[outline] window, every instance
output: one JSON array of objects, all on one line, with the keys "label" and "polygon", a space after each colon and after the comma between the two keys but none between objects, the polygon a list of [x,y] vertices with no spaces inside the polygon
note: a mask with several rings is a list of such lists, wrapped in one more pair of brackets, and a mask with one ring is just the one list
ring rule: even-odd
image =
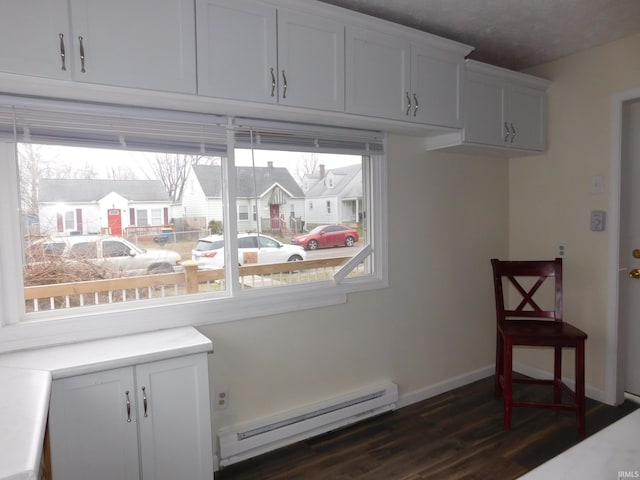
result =
[{"label": "window", "polygon": [[[38,328],[46,330],[58,320],[77,322],[68,337],[90,336],[90,330],[114,334],[262,315],[316,305],[344,302],[349,292],[386,286],[386,254],[385,183],[386,165],[380,133],[193,114],[0,97],[0,159],[18,178],[22,191],[28,191],[29,173],[38,172],[40,184],[39,197],[20,196],[17,183],[3,177],[0,192],[2,214],[20,224],[18,215],[11,205],[19,205],[23,214],[39,218],[40,231],[28,235],[14,234],[15,247],[0,250],[3,297],[19,299],[4,308],[2,324],[37,321]],[[314,198],[322,202],[322,180],[316,171],[301,172],[307,155],[319,156],[324,167],[347,171],[355,186],[345,193],[359,212],[368,212],[347,224],[355,233],[332,246],[306,237],[315,226],[327,223],[325,213],[313,209]],[[59,264],[51,263],[55,296],[45,295],[32,276],[37,242],[59,235],[57,218],[63,221],[70,249],[49,241],[47,258],[81,258],[92,260],[71,282]],[[166,161],[185,168],[186,183],[181,187],[163,181],[153,173],[153,166]],[[115,165],[124,168],[122,180],[105,175],[116,170]],[[106,237],[102,243],[83,240],[89,233]],[[23,286],[7,282],[22,270]],[[194,272],[183,267],[184,260],[194,260],[198,267]],[[307,260],[322,261],[323,269],[298,262]],[[63,289],[68,284],[83,284],[81,289]],[[32,165],[47,165],[46,171],[32,170]],[[63,208],[72,202],[79,207],[75,211]],[[308,178],[308,192],[302,188],[302,178]],[[171,219],[171,229],[163,228],[167,217]],[[150,308],[149,314],[140,315],[139,308]],[[336,245],[345,248],[315,252]],[[85,171],[86,158],[95,162]],[[146,208],[142,203],[165,204]],[[106,278],[111,291],[103,292]],[[56,172],[71,172],[62,178]],[[259,293],[270,288],[268,297]]]},{"label": "window", "polygon": [[148,211],[145,209],[137,209],[136,212],[136,225],[139,226],[147,226],[149,225],[148,218]]},{"label": "window", "polygon": [[248,206],[246,205],[239,205],[238,208],[238,219],[241,220],[247,220],[249,219],[248,210]]},{"label": "window", "polygon": [[162,225],[164,224],[163,219],[163,213],[161,209],[151,209],[151,225],[157,226]]},{"label": "window", "polygon": [[326,204],[327,212],[327,213],[331,213],[331,201],[327,200]]},{"label": "window", "polygon": [[66,211],[64,215],[64,230],[66,231],[70,231],[75,229],[75,212],[73,211]]}]

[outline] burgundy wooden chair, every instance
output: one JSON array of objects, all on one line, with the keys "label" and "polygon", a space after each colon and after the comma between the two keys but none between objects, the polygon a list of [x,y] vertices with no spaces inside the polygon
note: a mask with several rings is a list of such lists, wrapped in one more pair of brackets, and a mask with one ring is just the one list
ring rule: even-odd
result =
[{"label": "burgundy wooden chair", "polygon": [[[495,393],[497,398],[503,397],[504,409],[504,428],[510,430],[513,407],[536,407],[554,409],[572,410],[576,412],[579,437],[585,438],[585,342],[587,334],[562,320],[562,259],[545,261],[503,261],[492,259],[497,319],[496,369],[495,378]],[[553,379],[514,378],[512,367],[514,346],[552,347],[554,351],[554,366]],[[549,384],[553,386],[553,402],[513,400],[513,383]],[[571,389],[562,380],[562,348],[573,348],[575,352],[575,389]],[[566,391],[571,402],[562,399],[562,391]],[[540,287],[549,279],[544,289]],[[545,310],[539,306],[549,305]]]}]

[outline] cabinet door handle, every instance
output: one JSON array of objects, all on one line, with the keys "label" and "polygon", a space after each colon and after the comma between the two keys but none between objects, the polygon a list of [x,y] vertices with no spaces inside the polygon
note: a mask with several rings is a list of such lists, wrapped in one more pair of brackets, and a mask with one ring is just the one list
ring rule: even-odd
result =
[{"label": "cabinet door handle", "polygon": [[407,108],[405,114],[407,117],[408,115],[409,117],[412,106],[411,97],[410,98],[409,92],[405,92],[406,96],[407,104]]},{"label": "cabinet door handle", "polygon": [[83,36],[78,36],[80,51],[81,69],[81,73],[86,73],[85,66],[85,54],[83,42]]},{"label": "cabinet door handle", "polygon": [[129,390],[127,390],[126,392],[125,390],[126,402],[127,418],[127,422],[130,423],[131,421],[131,404],[129,396]]},{"label": "cabinet door handle", "polygon": [[282,72],[283,82],[283,94],[282,98],[285,99],[288,86],[287,78],[286,77],[285,71],[283,68]]},{"label": "cabinet door handle", "polygon": [[504,126],[505,132],[504,141],[505,143],[508,142],[510,135],[509,124],[508,126],[507,122],[504,122]]},{"label": "cabinet door handle", "polygon": [[143,386],[142,389],[143,397],[143,401],[144,417],[148,417],[147,410],[148,405],[147,400],[146,391],[146,387]]},{"label": "cabinet door handle", "polygon": [[418,100],[416,95],[414,92],[413,96],[414,102],[414,111],[413,116],[416,117],[419,106]]},{"label": "cabinet door handle", "polygon": [[59,36],[60,42],[60,49],[61,65],[61,69],[62,71],[66,71],[66,60],[65,56],[66,56],[65,50],[64,39],[64,34],[60,32]]},{"label": "cabinet door handle", "polygon": [[274,71],[274,69],[272,68],[270,68],[271,77],[272,81],[272,84],[271,97],[275,97],[276,81]]},{"label": "cabinet door handle", "polygon": [[516,135],[516,132],[513,123],[510,123],[512,133],[511,136],[511,143],[513,143]]}]

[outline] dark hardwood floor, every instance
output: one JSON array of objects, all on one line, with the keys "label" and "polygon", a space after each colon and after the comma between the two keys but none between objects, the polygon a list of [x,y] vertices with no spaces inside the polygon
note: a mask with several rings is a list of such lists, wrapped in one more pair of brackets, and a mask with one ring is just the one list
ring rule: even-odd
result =
[{"label": "dark hardwood floor", "polygon": [[[503,430],[502,403],[493,397],[493,378],[489,377],[471,384],[381,416],[229,466],[216,473],[215,480],[263,479],[268,480],[301,479],[306,480],[415,480],[438,479],[499,480],[514,479],[579,442],[573,412],[560,412],[541,409],[515,409],[511,431]],[[638,405],[627,401],[616,408],[587,399],[587,437],[636,409]],[[532,399],[545,400],[550,391],[543,386],[527,385],[518,387],[517,394]]]}]

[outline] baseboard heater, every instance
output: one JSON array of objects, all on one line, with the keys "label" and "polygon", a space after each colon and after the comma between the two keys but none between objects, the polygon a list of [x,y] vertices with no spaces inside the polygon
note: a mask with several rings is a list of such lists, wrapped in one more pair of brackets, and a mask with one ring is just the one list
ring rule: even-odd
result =
[{"label": "baseboard heater", "polygon": [[294,410],[246,425],[222,428],[218,431],[220,466],[226,466],[273,450],[356,422],[395,409],[398,398],[398,389],[396,384],[390,382],[372,386],[321,402],[308,407]]}]

